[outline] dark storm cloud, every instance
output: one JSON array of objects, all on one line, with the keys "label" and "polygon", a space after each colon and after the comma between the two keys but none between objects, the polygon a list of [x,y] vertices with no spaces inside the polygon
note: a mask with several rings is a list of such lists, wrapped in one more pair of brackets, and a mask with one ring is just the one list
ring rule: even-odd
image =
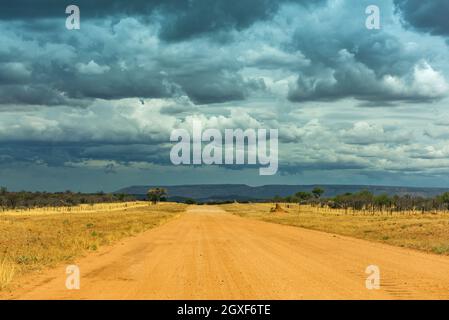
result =
[{"label": "dark storm cloud", "polygon": [[181,83],[184,90],[194,103],[199,104],[216,103],[230,101],[241,100],[245,99],[250,90],[264,90],[264,85],[263,81],[245,81],[242,77],[237,74],[231,74],[221,71],[214,73],[209,71],[202,74],[197,74],[193,82],[186,78],[177,80]]},{"label": "dark storm cloud", "polygon": [[34,141],[21,141],[23,142],[3,143],[0,147],[0,155],[8,155],[8,157],[2,160],[0,157],[0,163],[6,164],[9,163],[26,163],[30,164],[35,163],[44,163],[50,166],[62,166],[67,162],[74,159],[79,159],[81,151],[84,149],[80,146],[72,145],[68,146],[43,143],[37,143]]},{"label": "dark storm cloud", "polygon": [[[216,54],[220,49],[211,49],[206,40],[201,40],[202,48],[194,49],[198,44],[186,42],[178,49],[173,45],[158,43],[158,39],[144,23],[133,18],[126,18],[118,21],[87,22],[79,32],[73,33],[61,28],[59,23],[48,21],[37,21],[31,24],[45,27],[34,29],[28,24],[21,22],[2,23],[4,47],[0,49],[0,104],[55,105],[85,105],[89,100],[97,98],[111,100],[131,97],[146,98],[166,98],[186,95],[196,104],[216,103],[246,99],[251,91],[264,90],[263,81],[242,78],[238,71],[241,67],[232,56],[228,56],[223,52]],[[136,42],[129,38],[137,29]],[[147,45],[148,38],[156,44],[151,46]],[[127,64],[124,68],[121,63]]]},{"label": "dark storm cloud", "polygon": [[13,85],[7,84],[9,85],[0,85],[0,104],[14,104],[37,105],[45,105],[49,106],[58,105],[87,106],[88,101],[69,98],[61,92],[43,84]]},{"label": "dark storm cloud", "polygon": [[[384,31],[368,31],[364,26],[364,2],[354,6],[361,14],[353,17],[350,3],[333,8],[340,14],[332,14],[332,19],[325,24],[319,22],[330,15],[322,5],[326,1],[299,1],[247,0],[237,2],[221,0],[170,1],[136,1],[128,5],[121,1],[78,1],[83,16],[87,19],[80,30],[74,33],[60,30],[61,23],[38,18],[51,18],[62,16],[53,10],[61,5],[59,1],[18,1],[0,13],[1,18],[14,20],[7,30],[14,33],[23,43],[9,45],[0,50],[0,103],[52,105],[75,104],[85,105],[86,101],[97,98],[109,100],[132,97],[145,98],[168,98],[186,94],[197,105],[245,100],[251,93],[266,90],[264,81],[256,78],[244,79],[239,71],[246,67],[292,71],[298,74],[296,86],[291,86],[288,97],[292,102],[315,101],[331,101],[347,98],[355,98],[365,103],[385,104],[398,101],[415,102],[429,102],[443,97],[439,92],[419,92],[413,89],[413,68],[423,56],[407,51],[399,38]],[[210,38],[195,37],[201,35],[221,36],[225,30],[241,30],[251,26],[254,22],[273,17],[283,3],[294,2],[304,6],[295,7],[298,21],[304,21],[291,33],[291,42],[279,49],[283,56],[274,57],[269,54],[250,61],[240,60],[238,54],[230,51],[229,43],[221,46]],[[404,89],[394,90],[385,80],[386,75],[403,82]],[[146,46],[147,36],[156,36],[155,42],[161,39],[167,40],[150,47]],[[24,20],[34,6],[39,7],[28,24]],[[338,31],[344,21],[351,20],[343,32]],[[141,34],[155,28],[160,25],[159,31],[153,30],[153,34]],[[154,17],[148,21],[134,17]],[[316,11],[304,9],[308,6],[315,6]],[[119,67],[124,60],[126,68]],[[17,61],[27,62],[21,66]],[[136,40],[130,40],[131,33]],[[107,17],[100,20],[95,17]],[[35,51],[40,54],[28,54]]]},{"label": "dark storm cloud", "polygon": [[96,98],[109,100],[114,99],[118,99],[130,97],[151,98],[167,98],[171,96],[170,89],[164,85],[163,78],[159,75],[151,72],[147,72],[137,69],[138,68],[125,71],[120,71],[115,68],[102,74],[90,74],[68,73],[65,77],[66,81],[62,81],[60,87],[70,96],[76,98]]},{"label": "dark storm cloud", "polygon": [[130,14],[144,14],[158,6],[162,3],[172,3],[176,1],[165,0],[157,1],[153,0],[149,1],[143,0],[126,1],[116,0],[97,0],[93,1],[89,0],[63,1],[59,0],[18,0],[8,2],[2,1],[0,8],[0,19],[11,20],[35,19],[61,17],[61,12],[65,14],[65,8],[72,4],[79,6],[83,16],[91,18],[102,17],[119,14],[123,15]]},{"label": "dark storm cloud", "polygon": [[18,84],[26,82],[30,77],[31,73],[23,64],[19,63],[0,63],[0,84],[9,84],[13,83]]},{"label": "dark storm cloud", "polygon": [[229,66],[227,71],[225,66],[217,65],[211,63],[206,70],[193,70],[188,66],[184,66],[181,72],[175,71],[170,75],[162,74],[156,70],[143,70],[137,67],[133,67],[125,71],[114,68],[101,74],[78,74],[68,73],[65,77],[67,81],[61,82],[61,89],[73,98],[84,98],[117,99],[130,97],[149,98],[167,98],[182,94],[186,94],[192,102],[199,105],[203,104],[242,100],[253,90],[264,89],[263,82],[251,81],[246,81]]},{"label": "dark storm cloud", "polygon": [[102,18],[110,16],[134,16],[148,18],[150,14],[157,12],[160,16],[162,26],[160,35],[163,40],[176,41],[187,39],[197,35],[208,33],[213,33],[219,30],[229,30],[233,29],[242,30],[257,21],[270,18],[278,9],[282,3],[293,2],[306,6],[310,6],[325,3],[326,0],[243,0],[236,1],[222,0],[211,1],[207,0],[136,0],[132,1],[112,0],[80,0],[72,2],[65,2],[58,0],[45,0],[41,1],[27,0],[17,0],[9,4],[4,3],[0,5],[0,19],[13,20],[64,17],[65,7],[71,4],[79,5],[82,16],[88,18]]},{"label": "dark storm cloud", "polygon": [[[431,102],[442,98],[447,94],[442,90],[424,90],[423,88],[432,86],[444,88],[444,81],[431,66],[423,64],[423,52],[419,50],[410,50],[407,45],[397,34],[391,33],[389,28],[382,26],[380,30],[370,30],[365,27],[365,20],[367,16],[363,14],[370,1],[363,1],[355,3],[344,1],[338,11],[341,15],[339,19],[333,19],[324,24],[317,22],[329,16],[329,11],[317,12],[315,17],[303,16],[308,28],[298,28],[292,39],[292,46],[300,50],[311,63],[300,70],[296,87],[291,89],[289,93],[289,99],[294,102],[313,101],[333,101],[346,98],[354,98],[365,103],[386,105],[392,102],[408,102],[412,103]],[[433,73],[434,79],[427,79],[427,83],[418,83],[426,77],[420,75],[427,73]],[[381,13],[386,12],[386,8],[379,4]],[[387,14],[384,13],[382,22],[387,20]],[[358,11],[358,15],[353,14]]]},{"label": "dark storm cloud", "polygon": [[449,1],[445,0],[434,0],[430,1],[414,0],[395,0],[394,2],[398,10],[399,10],[406,25],[411,26],[416,29],[424,32],[428,32],[435,35],[449,36]]},{"label": "dark storm cloud", "polygon": [[[24,39],[22,48],[0,52],[4,63],[0,63],[0,104],[55,105],[84,105],[88,100],[97,98],[110,100],[130,97],[147,98],[167,98],[184,94],[197,104],[231,101],[244,99],[250,90],[257,90],[260,86],[252,81],[247,81],[237,74],[238,66],[219,61],[208,61],[208,57],[197,57],[194,64],[182,60],[175,54],[168,58],[161,59],[156,53],[149,52],[148,58],[139,51],[144,60],[137,63],[133,58],[133,49],[122,49],[114,43],[107,43],[112,47],[106,52],[91,42],[79,46],[77,54],[75,47],[77,39],[63,39],[55,46],[59,55],[55,57],[47,54],[52,43],[44,41],[52,39],[53,32],[37,34],[33,39],[42,45],[31,45]],[[119,63],[122,56],[127,64],[126,68],[120,68]],[[102,41],[101,37],[92,37],[96,40]],[[143,46],[137,50],[145,50]]]},{"label": "dark storm cloud", "polygon": [[34,141],[22,141],[13,143],[3,143],[0,147],[0,164],[6,164],[14,162],[33,164],[43,164],[53,167],[61,167],[75,165],[80,162],[93,160],[112,161],[126,165],[132,162],[141,162],[166,165],[171,164],[169,157],[169,148],[165,146],[145,144],[99,144],[65,143],[37,143]]},{"label": "dark storm cloud", "polygon": [[215,32],[222,29],[229,30],[233,29],[240,30],[248,27],[257,21],[267,19],[275,14],[282,3],[294,2],[302,5],[309,6],[318,5],[326,2],[326,0],[242,0],[238,1],[220,0],[216,1],[204,0],[197,0],[195,1],[176,1],[176,5],[170,5],[165,11],[167,15],[162,27],[161,37],[166,40],[176,41],[188,38],[192,36],[206,33]]}]

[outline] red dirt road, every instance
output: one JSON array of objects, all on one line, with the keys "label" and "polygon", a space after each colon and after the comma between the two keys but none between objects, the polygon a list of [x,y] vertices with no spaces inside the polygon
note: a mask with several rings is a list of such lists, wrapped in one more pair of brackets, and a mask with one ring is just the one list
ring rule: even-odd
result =
[{"label": "red dirt road", "polygon": [[[184,215],[161,226],[80,259],[76,262],[81,272],[81,290],[66,290],[65,285],[66,278],[65,266],[50,270],[34,278],[28,277],[20,290],[0,298],[19,299],[425,299],[438,298],[449,299],[449,258],[381,244],[299,228],[268,223],[237,217],[227,213],[218,207],[206,206],[192,206]],[[381,269],[380,290],[368,290],[365,286],[365,270],[368,265],[376,265]]]}]

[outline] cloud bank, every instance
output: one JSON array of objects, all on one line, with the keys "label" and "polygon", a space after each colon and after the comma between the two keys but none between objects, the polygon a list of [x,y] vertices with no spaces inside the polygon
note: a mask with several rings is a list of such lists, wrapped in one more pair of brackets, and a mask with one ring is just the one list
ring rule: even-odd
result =
[{"label": "cloud bank", "polygon": [[[65,27],[65,8],[57,1],[20,1],[0,6],[0,176],[0,183],[16,188],[106,190],[156,179],[156,183],[234,182],[265,183],[367,183],[443,185],[448,163],[446,119],[449,88],[447,1],[426,2],[409,0],[379,1],[381,30],[365,29],[366,9],[370,1],[302,1],[246,0],[237,2],[220,0],[176,1],[77,1],[81,11],[81,29],[69,31]],[[169,164],[170,130],[189,126],[193,118],[202,121],[207,128],[277,128],[280,132],[280,176],[260,179],[250,168],[174,168]],[[207,177],[199,178],[198,170],[205,170]],[[47,175],[52,175],[56,178],[50,183]],[[27,173],[30,179],[21,179]]]}]

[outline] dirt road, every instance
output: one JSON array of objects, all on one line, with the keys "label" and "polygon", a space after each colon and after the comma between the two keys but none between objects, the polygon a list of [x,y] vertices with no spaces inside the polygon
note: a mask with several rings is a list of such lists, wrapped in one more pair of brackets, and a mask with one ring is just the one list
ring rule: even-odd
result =
[{"label": "dirt road", "polygon": [[[191,206],[186,214],[162,226],[76,261],[81,271],[81,290],[69,290],[65,288],[65,266],[51,270],[27,281],[22,289],[5,298],[32,299],[232,299],[360,299],[449,298],[449,257],[443,257],[356,239],[293,227],[261,222],[234,216],[226,213],[216,206]],[[381,273],[381,289],[368,291],[365,286],[365,270],[368,265],[378,265]]]}]

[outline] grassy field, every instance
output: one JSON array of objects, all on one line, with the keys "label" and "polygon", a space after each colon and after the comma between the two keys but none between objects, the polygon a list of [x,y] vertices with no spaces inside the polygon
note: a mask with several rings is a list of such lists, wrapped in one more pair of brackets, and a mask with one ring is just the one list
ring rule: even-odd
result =
[{"label": "grassy field", "polygon": [[342,211],[332,210],[321,210],[305,206],[299,207],[295,204],[281,206],[286,212],[270,212],[274,204],[228,204],[221,207],[227,211],[240,216],[276,223],[295,226],[380,242],[398,246],[411,248],[439,254],[449,255],[449,213],[427,214],[415,213],[399,214],[395,213],[391,215],[387,213],[364,214],[360,213],[346,214]]},{"label": "grassy field", "polygon": [[19,275],[53,266],[59,263],[69,263],[86,252],[96,250],[101,246],[111,244],[118,240],[144,231],[159,225],[179,214],[185,209],[186,205],[181,204],[163,203],[156,205],[150,205],[146,202],[135,202],[124,204],[99,204],[80,207],[35,209],[24,212],[11,211],[0,213],[0,290],[4,289]]},{"label": "grassy field", "polygon": [[32,215],[52,214],[71,213],[78,213],[114,211],[118,211],[126,209],[147,207],[149,202],[139,201],[135,201],[133,202],[102,203],[94,204],[83,204],[75,206],[46,207],[38,208],[29,208],[23,209],[21,208],[5,210],[0,211],[0,216],[11,215],[25,215],[23,214]]}]

